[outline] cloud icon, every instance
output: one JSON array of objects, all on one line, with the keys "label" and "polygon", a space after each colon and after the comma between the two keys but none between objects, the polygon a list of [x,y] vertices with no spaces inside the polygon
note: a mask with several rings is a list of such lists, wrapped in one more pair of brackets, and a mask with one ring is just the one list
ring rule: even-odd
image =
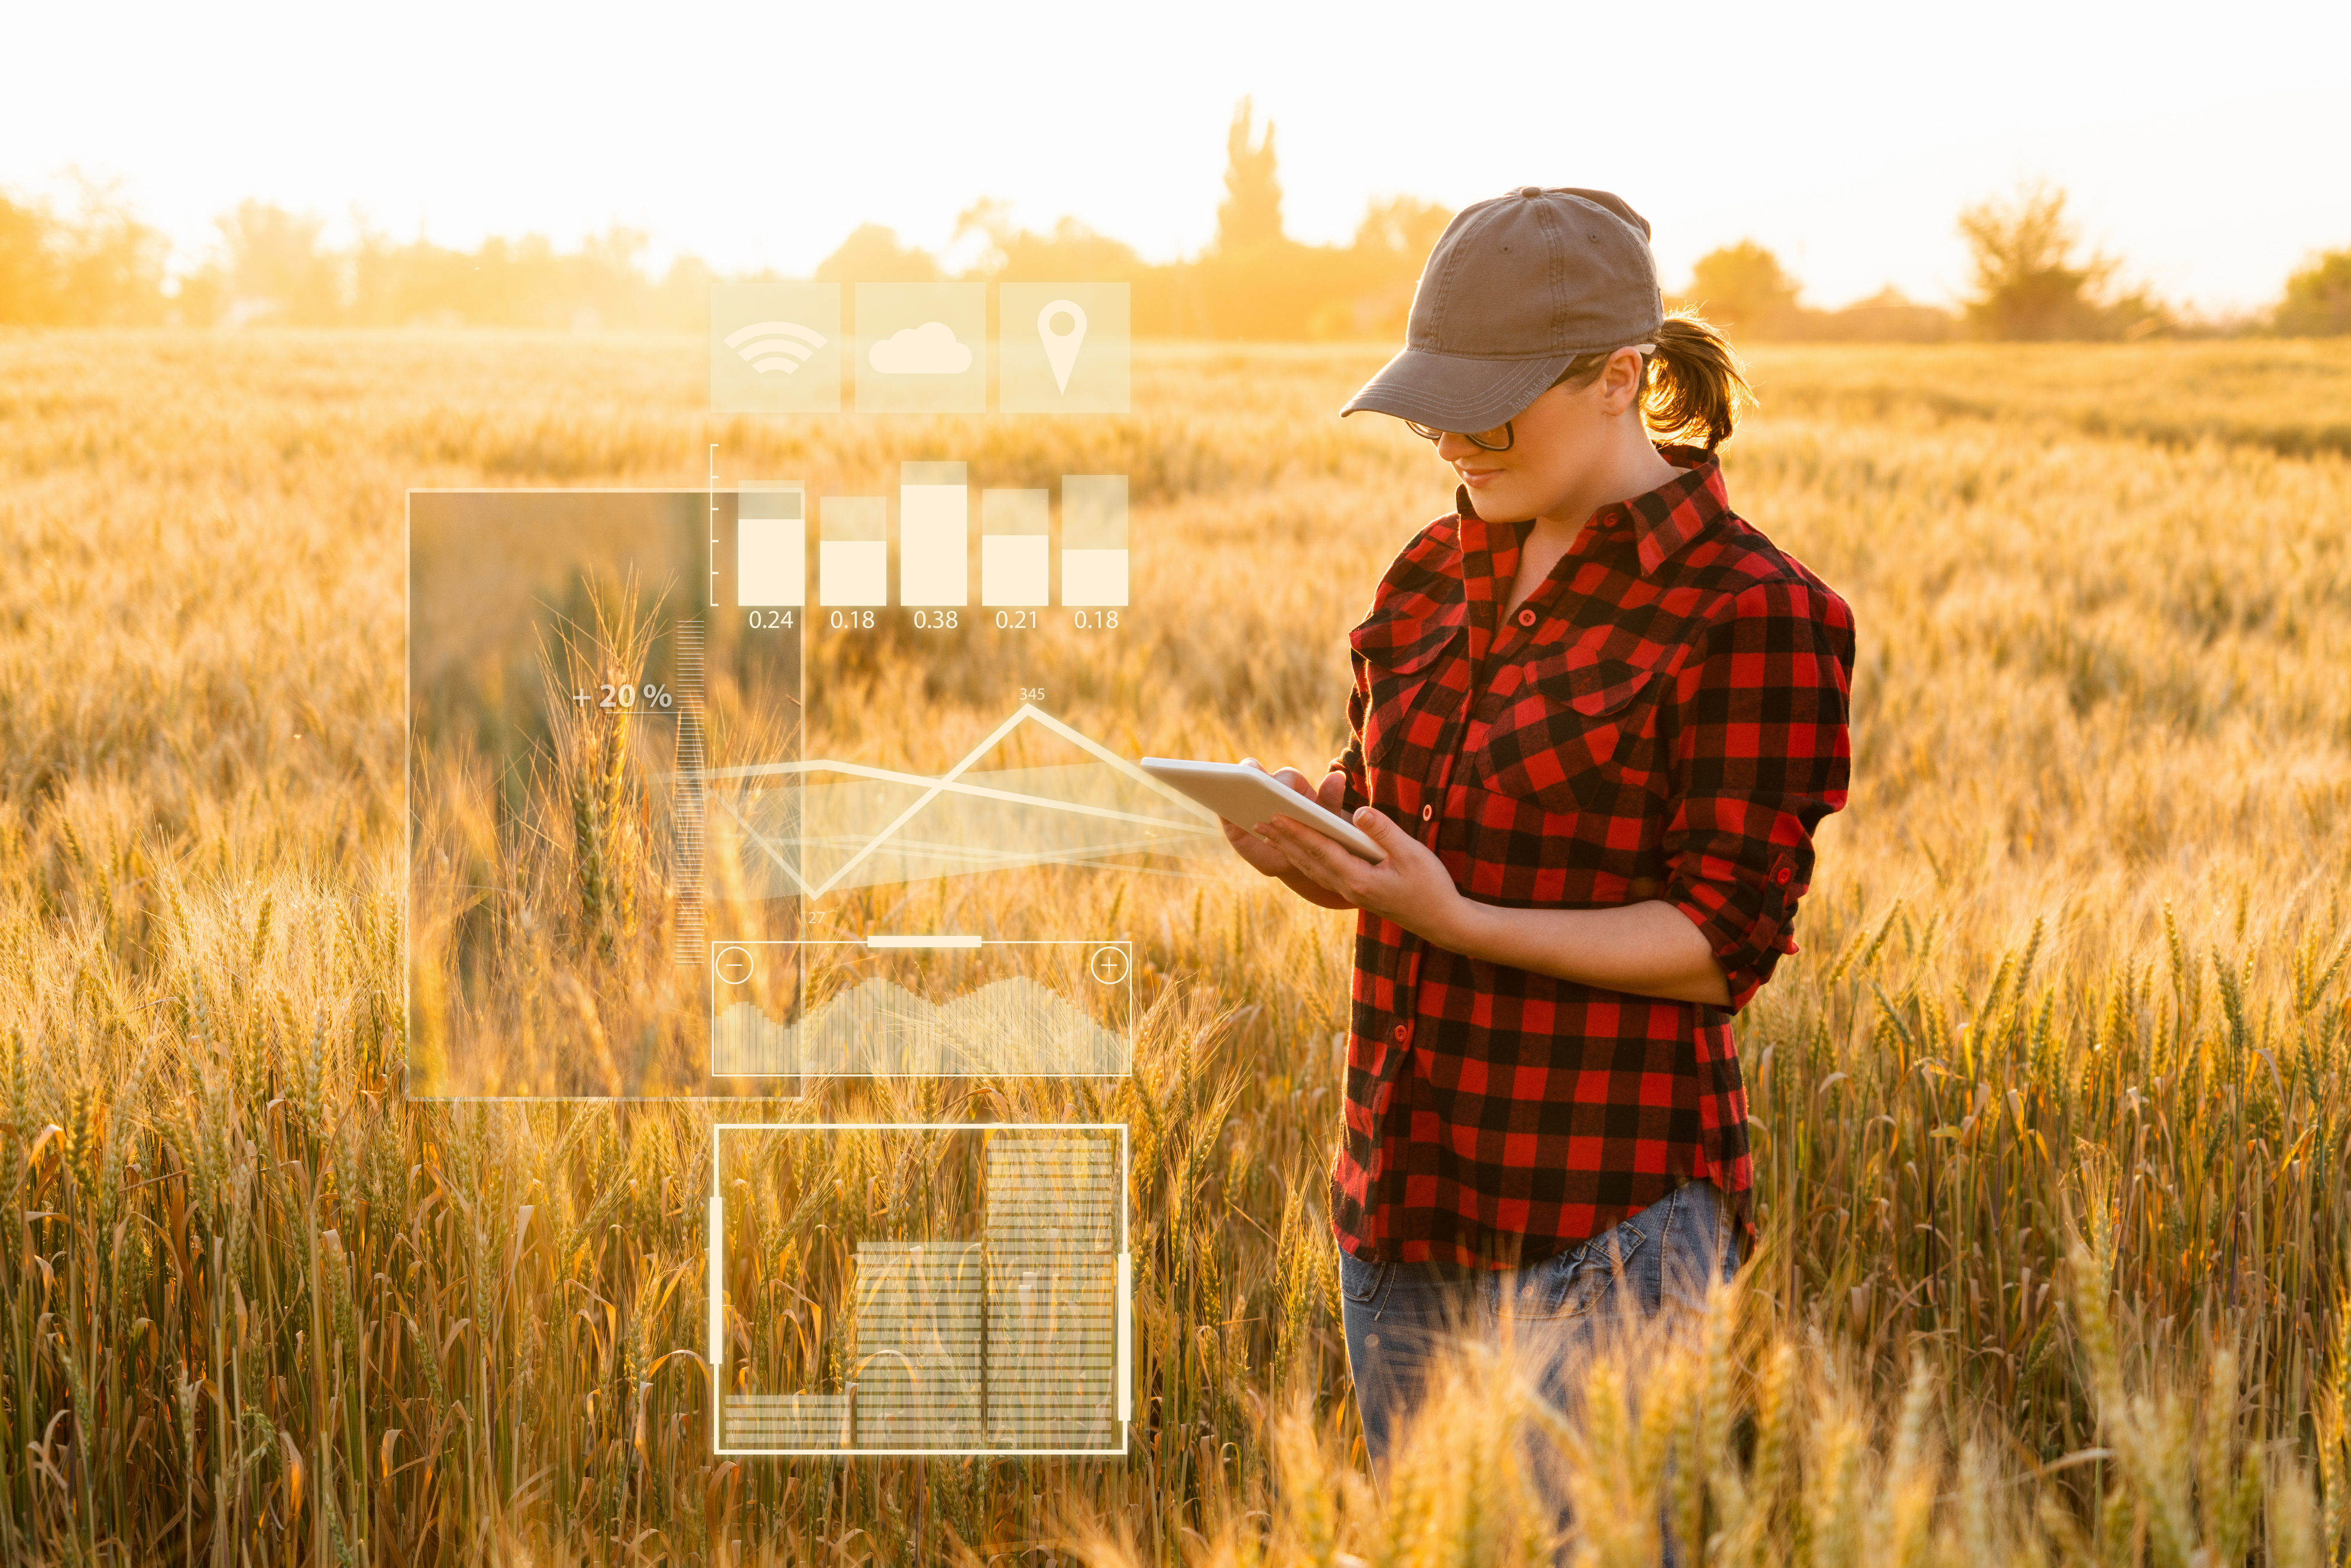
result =
[{"label": "cloud icon", "polygon": [[907,328],[872,344],[868,358],[874,371],[889,374],[958,374],[971,368],[973,350],[959,341],[946,323],[933,320],[916,328]]}]

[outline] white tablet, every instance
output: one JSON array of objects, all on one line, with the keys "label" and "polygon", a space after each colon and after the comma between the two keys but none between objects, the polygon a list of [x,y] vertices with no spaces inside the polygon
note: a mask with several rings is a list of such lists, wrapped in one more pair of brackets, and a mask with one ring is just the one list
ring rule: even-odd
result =
[{"label": "white tablet", "polygon": [[1377,842],[1349,821],[1259,769],[1234,764],[1145,757],[1139,763],[1145,771],[1238,825],[1253,830],[1276,814],[1301,822],[1341,844],[1360,858],[1376,863],[1386,858]]}]

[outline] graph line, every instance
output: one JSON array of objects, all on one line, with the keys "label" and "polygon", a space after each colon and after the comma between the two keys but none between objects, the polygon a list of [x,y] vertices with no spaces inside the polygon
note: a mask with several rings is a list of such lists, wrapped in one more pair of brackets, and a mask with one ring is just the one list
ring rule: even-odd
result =
[{"label": "graph line", "polygon": [[[1205,835],[1211,831],[1216,815],[1069,725],[1026,703],[941,776],[935,778],[830,759],[820,759],[705,770],[705,780],[831,771],[882,781],[923,787],[923,793],[883,829],[868,840],[820,883],[811,883],[745,816],[725,791],[713,792],[742,829],[809,898],[820,897],[904,829],[926,807],[943,794],[951,793]],[[1197,828],[1153,817],[961,782],[959,777],[1028,721],[1040,724],[1201,821]],[[1094,857],[1146,846],[1117,846],[1073,857],[1067,853],[1007,856],[1026,862],[1095,863]]]}]

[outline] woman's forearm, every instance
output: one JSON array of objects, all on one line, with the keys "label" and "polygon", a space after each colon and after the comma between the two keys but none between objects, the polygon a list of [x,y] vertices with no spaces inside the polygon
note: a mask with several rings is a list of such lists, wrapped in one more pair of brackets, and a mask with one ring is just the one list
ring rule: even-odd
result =
[{"label": "woman's forearm", "polygon": [[1307,898],[1325,890],[1346,904],[1402,925],[1438,946],[1472,957],[1610,989],[1721,1007],[1730,1003],[1728,984],[1705,936],[1677,906],[1652,896],[1660,885],[1651,878],[1635,878],[1626,888],[1637,902],[1609,908],[1577,910],[1501,908],[1464,896],[1436,852],[1381,810],[1367,807],[1355,813],[1353,824],[1374,840],[1385,855],[1379,863],[1365,862],[1306,825],[1276,815],[1256,831],[1307,883],[1282,878]]},{"label": "woman's forearm", "polygon": [[1567,910],[1503,908],[1462,898],[1426,936],[1437,945],[1466,956],[1609,989],[1717,1006],[1729,1005],[1729,986],[1703,933],[1677,906],[1656,899],[1611,908]]}]

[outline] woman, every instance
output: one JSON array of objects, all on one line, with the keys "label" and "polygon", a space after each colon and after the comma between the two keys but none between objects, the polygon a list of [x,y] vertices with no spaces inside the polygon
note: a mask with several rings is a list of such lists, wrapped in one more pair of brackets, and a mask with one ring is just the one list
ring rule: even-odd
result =
[{"label": "woman", "polygon": [[[1404,417],[1458,474],[1455,512],[1425,527],[1395,559],[1353,632],[1349,743],[1316,787],[1292,768],[1276,777],[1351,817],[1387,851],[1376,865],[1286,819],[1227,834],[1243,858],[1314,904],[1358,912],[1343,1133],[1331,1175],[1347,1341],[1370,1458],[1382,1471],[1441,1339],[1459,1332],[1517,1342],[1549,1324],[1551,1393],[1565,1399],[1564,1360],[1594,1322],[1650,1318],[1729,1277],[1750,1227],[1746,1104],[1730,1021],[1772,972],[1812,873],[1812,831],[1846,799],[1853,618],[1840,596],[1729,509],[1716,456],[1746,389],[1726,343],[1701,321],[1665,318],[1644,219],[1607,192],[1530,186],[1458,214],[1428,258],[1410,313],[1406,347],[1346,405]],[[1701,437],[1704,445],[1655,444],[1651,431]]]}]

